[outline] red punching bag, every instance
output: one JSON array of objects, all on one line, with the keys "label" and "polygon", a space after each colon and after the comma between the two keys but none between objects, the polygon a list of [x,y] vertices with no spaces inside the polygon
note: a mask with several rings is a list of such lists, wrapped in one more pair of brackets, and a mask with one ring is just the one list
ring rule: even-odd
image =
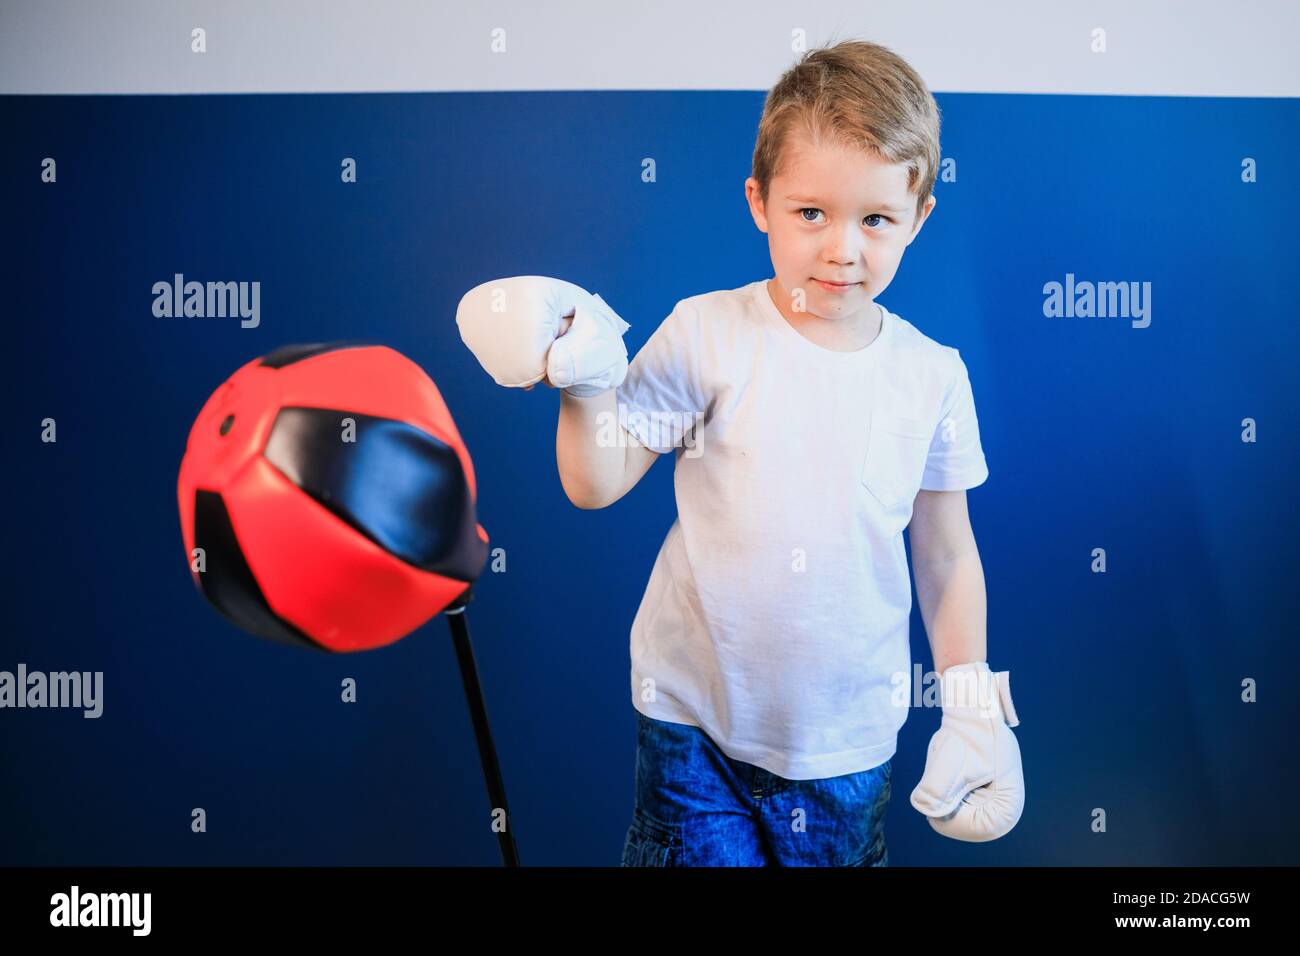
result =
[{"label": "red punching bag", "polygon": [[245,364],[208,398],[192,428],[179,474],[178,496],[185,548],[195,586],[221,613],[241,628],[270,639],[334,651],[363,651],[399,640],[463,597],[486,563],[488,537],[476,518],[476,484],[471,459],[437,387],[418,365],[386,346],[335,343],[289,346]]},{"label": "red punching bag", "polygon": [[[488,536],[476,519],[476,484],[471,460],[437,387],[417,365],[389,347],[335,343],[288,346],[244,365],[207,400],[191,430],[178,478],[178,496],[185,549],[195,586],[225,616],[241,628],[269,639],[331,651],[361,651],[392,643],[446,610],[493,813],[509,812],[464,613],[472,585],[486,563]],[[512,822],[496,833],[504,863],[519,865]]]}]

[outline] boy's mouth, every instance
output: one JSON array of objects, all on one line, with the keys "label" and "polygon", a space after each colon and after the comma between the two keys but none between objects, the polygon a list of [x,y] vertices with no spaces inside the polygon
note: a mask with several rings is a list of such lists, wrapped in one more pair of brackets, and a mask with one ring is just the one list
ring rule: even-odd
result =
[{"label": "boy's mouth", "polygon": [[848,283],[838,282],[831,282],[819,279],[814,276],[813,280],[820,287],[828,291],[835,292],[843,292],[856,287],[860,285],[860,282],[852,282]]}]

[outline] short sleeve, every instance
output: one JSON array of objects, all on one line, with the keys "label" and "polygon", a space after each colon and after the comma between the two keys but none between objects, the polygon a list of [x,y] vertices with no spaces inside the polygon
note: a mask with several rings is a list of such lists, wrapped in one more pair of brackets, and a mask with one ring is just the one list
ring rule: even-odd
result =
[{"label": "short sleeve", "polygon": [[630,363],[625,380],[617,389],[618,422],[644,446],[659,453],[665,453],[679,447],[689,447],[694,441],[694,428],[704,421],[705,411],[699,373],[700,335],[698,312],[680,300],[671,313],[652,334]]},{"label": "short sleeve", "polygon": [[956,349],[951,351],[954,361],[953,372],[942,401],[940,418],[930,447],[921,485],[921,489],[934,491],[965,490],[982,484],[988,478],[988,470],[982,449],[972,389],[967,368]]}]

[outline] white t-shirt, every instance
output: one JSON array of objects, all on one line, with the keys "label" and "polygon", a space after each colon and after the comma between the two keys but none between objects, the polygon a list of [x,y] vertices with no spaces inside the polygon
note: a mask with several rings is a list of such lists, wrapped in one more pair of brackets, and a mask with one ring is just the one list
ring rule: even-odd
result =
[{"label": "white t-shirt", "polygon": [[630,634],[633,707],[653,718],[700,727],[727,755],[789,779],[823,778],[870,769],[892,757],[911,697],[909,630],[911,590],[903,536],[917,491],[974,488],[988,478],[967,370],[956,349],[940,345],[882,307],[882,329],[871,345],[854,352],[833,352],[804,338],[784,319],[762,281],[682,299],[635,357],[617,394],[621,424],[643,444],[661,453],[674,450],[677,515],[658,554]]}]

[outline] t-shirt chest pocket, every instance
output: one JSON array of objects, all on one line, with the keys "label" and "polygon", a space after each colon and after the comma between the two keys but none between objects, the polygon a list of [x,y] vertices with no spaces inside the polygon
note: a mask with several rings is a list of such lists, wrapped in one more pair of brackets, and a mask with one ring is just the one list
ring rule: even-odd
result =
[{"label": "t-shirt chest pocket", "polygon": [[870,419],[868,445],[862,472],[862,481],[869,491],[887,508],[909,505],[919,490],[933,433],[932,427],[925,421],[882,412],[872,412]]}]

